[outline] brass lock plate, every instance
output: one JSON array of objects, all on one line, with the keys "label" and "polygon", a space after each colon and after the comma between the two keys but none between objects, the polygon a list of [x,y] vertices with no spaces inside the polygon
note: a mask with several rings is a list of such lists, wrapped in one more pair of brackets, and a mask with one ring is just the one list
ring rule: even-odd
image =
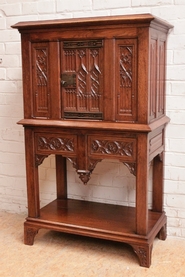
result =
[{"label": "brass lock plate", "polygon": [[61,83],[62,87],[71,87],[75,88],[76,86],[76,74],[74,73],[64,73],[62,74],[61,75]]}]

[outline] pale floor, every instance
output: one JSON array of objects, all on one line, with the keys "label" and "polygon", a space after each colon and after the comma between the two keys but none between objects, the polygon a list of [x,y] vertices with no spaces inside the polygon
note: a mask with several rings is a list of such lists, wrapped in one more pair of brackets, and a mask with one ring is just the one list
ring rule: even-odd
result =
[{"label": "pale floor", "polygon": [[64,234],[52,231],[40,230],[35,239],[34,246],[27,246],[23,244],[23,224],[25,215],[11,214],[0,211],[0,277],[82,277],[80,276],[89,277],[121,277],[125,276],[146,277],[167,277],[165,276],[180,277],[185,276],[185,240],[169,238],[165,241],[155,240],[152,255],[152,266],[148,269],[139,266],[137,258],[132,249],[128,246],[124,244],[111,242],[71,235]]}]

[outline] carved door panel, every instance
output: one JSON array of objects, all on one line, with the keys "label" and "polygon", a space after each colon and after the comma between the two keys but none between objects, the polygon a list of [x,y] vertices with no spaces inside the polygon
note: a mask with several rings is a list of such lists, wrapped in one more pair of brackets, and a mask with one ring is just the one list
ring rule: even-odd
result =
[{"label": "carved door panel", "polygon": [[116,39],[116,64],[115,77],[116,81],[115,85],[116,97],[116,119],[119,121],[126,121],[133,122],[137,121],[137,39]]},{"label": "carved door panel", "polygon": [[49,118],[49,100],[50,96],[49,83],[48,78],[49,80],[49,67],[48,62],[49,56],[48,58],[49,48],[49,43],[32,43],[31,50],[32,75],[32,86],[31,88],[32,92],[33,102],[32,100],[33,105],[32,109],[33,117],[44,117]]},{"label": "carved door panel", "polygon": [[62,117],[67,118],[77,118],[102,119],[103,117],[102,111],[103,85],[103,40],[84,40],[82,41],[67,41],[61,42],[61,73],[62,103]]}]

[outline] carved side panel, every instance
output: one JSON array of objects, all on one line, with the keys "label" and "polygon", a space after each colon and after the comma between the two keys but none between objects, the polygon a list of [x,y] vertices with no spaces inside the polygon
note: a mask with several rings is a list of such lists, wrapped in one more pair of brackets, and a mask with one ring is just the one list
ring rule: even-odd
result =
[{"label": "carved side panel", "polygon": [[159,75],[158,80],[159,78],[158,85],[158,93],[157,100],[158,98],[157,109],[157,117],[158,117],[164,114],[164,107],[165,87],[165,41],[160,41],[159,39],[159,49],[158,47],[159,54],[159,64],[158,69]]},{"label": "carved side panel", "polygon": [[163,155],[161,154],[164,150],[164,131],[162,130],[163,131],[154,132],[156,133],[151,133],[149,139],[149,156],[150,162],[156,155],[160,154],[161,159]]},{"label": "carved side panel", "polygon": [[151,39],[150,46],[150,65],[149,84],[149,89],[150,93],[149,94],[150,100],[149,117],[150,121],[156,118],[156,109],[157,91],[157,39]]},{"label": "carved side panel", "polygon": [[32,43],[32,82],[33,104],[33,116],[36,117],[49,117],[49,100],[50,96],[49,83],[49,73],[48,54],[49,44],[47,43]]},{"label": "carved side panel", "polygon": [[[62,72],[61,76],[62,82],[62,104],[63,116],[67,118],[93,118],[102,119],[102,103],[103,81],[103,44],[102,40],[88,41],[83,41],[64,41],[61,47],[62,57],[61,68]],[[64,84],[63,79],[64,74],[68,76],[68,79]],[[72,83],[71,82],[72,75],[75,75],[76,81]]]},{"label": "carved side panel", "polygon": [[137,107],[136,103],[137,99],[137,46],[137,39],[117,39],[116,42],[116,99],[116,119],[122,121],[135,121],[137,116]]},{"label": "carved side panel", "polygon": [[164,115],[164,110],[165,102],[164,104],[165,92],[165,50],[166,36],[162,35],[159,33],[152,33],[152,36],[150,40],[150,59],[149,63],[150,67],[149,80],[149,96],[150,100],[149,113],[149,120],[151,121],[156,119]]}]

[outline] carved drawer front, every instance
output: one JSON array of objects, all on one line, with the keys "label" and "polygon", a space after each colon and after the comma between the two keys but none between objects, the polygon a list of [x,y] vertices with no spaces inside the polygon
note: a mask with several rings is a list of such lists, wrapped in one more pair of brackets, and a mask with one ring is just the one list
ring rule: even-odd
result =
[{"label": "carved drawer front", "polygon": [[77,137],[74,135],[63,134],[59,134],[55,133],[56,134],[40,133],[36,133],[35,136],[36,153],[39,154],[39,153],[44,154],[53,154],[51,153],[58,154],[62,154],[62,153],[68,156],[73,156],[76,154],[77,144]]},{"label": "carved drawer front", "polygon": [[106,159],[107,158],[114,158],[125,161],[133,161],[133,163],[136,159],[136,139],[128,138],[115,137],[104,136],[100,137],[94,136],[89,136],[88,139],[89,155],[93,157],[97,157]]}]

